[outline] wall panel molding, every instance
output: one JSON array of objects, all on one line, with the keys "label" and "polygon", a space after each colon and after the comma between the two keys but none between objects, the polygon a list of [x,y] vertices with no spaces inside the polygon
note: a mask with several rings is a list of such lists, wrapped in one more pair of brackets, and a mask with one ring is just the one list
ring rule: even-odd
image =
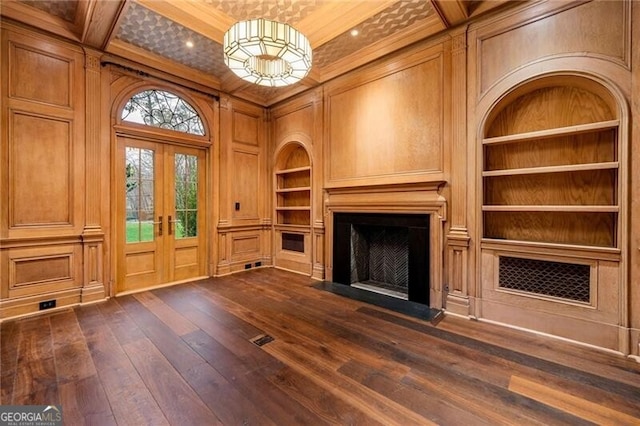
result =
[{"label": "wall panel molding", "polygon": [[345,186],[416,182],[442,179],[445,172],[445,158],[444,139],[449,127],[448,96],[450,85],[448,73],[448,55],[441,44],[419,48],[327,84],[325,91],[325,163],[324,167],[325,187],[334,188]]},{"label": "wall panel molding", "polygon": [[[480,77],[479,96],[485,93],[493,84],[510,71],[540,59],[548,57],[567,56],[599,58],[616,64],[627,69],[631,68],[631,1],[594,1],[585,3],[577,2],[556,3],[552,2],[526,7],[515,13],[502,16],[493,22],[484,23],[478,26],[477,52],[478,72]],[[580,33],[589,36],[575,36]]]}]

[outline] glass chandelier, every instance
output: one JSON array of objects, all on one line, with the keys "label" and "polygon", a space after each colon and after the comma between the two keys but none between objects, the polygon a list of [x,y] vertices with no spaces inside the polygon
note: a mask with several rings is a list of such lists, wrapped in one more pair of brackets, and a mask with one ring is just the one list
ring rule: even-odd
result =
[{"label": "glass chandelier", "polygon": [[260,18],[235,23],[225,34],[223,42],[224,58],[225,63],[236,75],[249,82],[263,86],[278,87],[294,84],[306,76],[311,68],[312,58],[312,52],[308,39],[290,25]]}]

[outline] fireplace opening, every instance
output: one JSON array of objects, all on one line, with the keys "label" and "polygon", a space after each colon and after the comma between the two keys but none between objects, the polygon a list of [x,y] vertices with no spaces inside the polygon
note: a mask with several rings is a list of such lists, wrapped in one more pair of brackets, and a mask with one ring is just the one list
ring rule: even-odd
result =
[{"label": "fireplace opening", "polygon": [[350,280],[352,286],[376,292],[403,299],[408,299],[408,280],[409,276],[408,263],[408,227],[390,227],[374,225],[353,225],[351,227],[351,250],[350,261],[351,275]]},{"label": "fireplace opening", "polygon": [[403,299],[429,305],[429,215],[405,214],[378,214],[334,213],[333,281],[339,283]]}]

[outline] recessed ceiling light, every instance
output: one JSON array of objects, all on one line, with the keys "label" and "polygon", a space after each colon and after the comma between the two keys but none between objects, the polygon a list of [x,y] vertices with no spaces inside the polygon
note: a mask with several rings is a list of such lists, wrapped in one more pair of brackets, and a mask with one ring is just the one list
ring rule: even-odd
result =
[{"label": "recessed ceiling light", "polygon": [[360,33],[359,32],[357,29],[352,29],[350,33],[351,35],[355,37],[356,36]]},{"label": "recessed ceiling light", "polygon": [[192,48],[194,47],[194,43],[190,40],[187,40],[185,44],[187,48]]}]

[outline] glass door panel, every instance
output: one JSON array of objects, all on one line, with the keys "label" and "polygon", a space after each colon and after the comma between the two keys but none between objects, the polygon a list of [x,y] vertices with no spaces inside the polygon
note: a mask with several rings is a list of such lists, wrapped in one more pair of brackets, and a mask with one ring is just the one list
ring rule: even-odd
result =
[{"label": "glass door panel", "polygon": [[204,162],[205,158],[204,151],[198,149],[172,146],[167,148],[167,163],[173,170],[167,169],[167,175],[174,177],[168,184],[171,193],[167,208],[169,219],[168,249],[171,280],[182,280],[194,277],[203,276],[205,271],[205,248],[204,215],[198,213],[204,210],[205,188]]},{"label": "glass door panel", "polygon": [[176,214],[175,238],[183,238],[198,237],[198,156],[178,153],[175,156],[175,189],[174,193],[175,201],[175,216]]},{"label": "glass door panel", "polygon": [[135,147],[125,147],[125,175],[126,179],[125,190],[126,215],[125,219],[126,235],[126,243],[153,241],[155,237],[154,189],[155,185],[154,162],[154,151]]},{"label": "glass door panel", "polygon": [[133,291],[160,283],[166,276],[162,260],[165,248],[163,237],[163,214],[162,210],[163,198],[162,187],[163,175],[163,145],[130,138],[119,137],[118,142],[117,180],[116,225],[117,238],[116,242],[117,292]]},{"label": "glass door panel", "polygon": [[206,254],[204,215],[200,213],[205,207],[205,150],[176,146],[123,137],[119,137],[118,142],[116,226],[117,237],[116,248],[117,289],[119,293],[137,290],[175,281],[205,276]]}]

